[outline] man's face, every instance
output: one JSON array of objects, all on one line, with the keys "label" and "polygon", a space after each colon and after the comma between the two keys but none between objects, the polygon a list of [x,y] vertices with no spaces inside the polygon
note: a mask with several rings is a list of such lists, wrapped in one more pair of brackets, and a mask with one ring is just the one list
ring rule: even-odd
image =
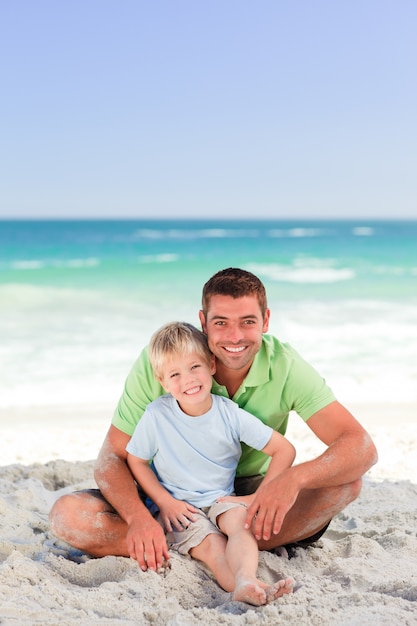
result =
[{"label": "man's face", "polygon": [[261,345],[262,334],[268,330],[270,312],[268,308],[263,317],[258,300],[256,296],[246,296],[239,298],[232,298],[231,296],[213,295],[210,300],[206,318],[200,310],[200,321],[204,332],[207,336],[209,346],[218,361],[231,370],[249,369],[252,362]]}]

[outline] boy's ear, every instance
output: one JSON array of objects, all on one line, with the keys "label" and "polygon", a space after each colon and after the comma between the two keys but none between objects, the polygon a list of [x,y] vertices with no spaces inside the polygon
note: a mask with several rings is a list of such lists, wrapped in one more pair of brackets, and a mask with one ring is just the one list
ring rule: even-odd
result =
[{"label": "boy's ear", "polygon": [[162,386],[165,391],[167,391],[167,390],[164,385],[163,382],[163,381],[162,377],[160,377],[156,375],[155,376],[155,377],[160,385]]},{"label": "boy's ear", "polygon": [[210,371],[212,375],[214,375],[216,371],[216,363],[214,354],[211,355],[210,367]]}]

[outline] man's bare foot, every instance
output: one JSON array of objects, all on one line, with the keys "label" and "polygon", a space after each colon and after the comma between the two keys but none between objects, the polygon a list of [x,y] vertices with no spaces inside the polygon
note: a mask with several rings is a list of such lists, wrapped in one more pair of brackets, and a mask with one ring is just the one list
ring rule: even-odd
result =
[{"label": "man's bare foot", "polygon": [[236,578],[236,586],[232,598],[233,600],[248,603],[257,606],[263,605],[267,603],[267,594],[266,589],[261,586],[257,580],[251,580],[240,578]]},{"label": "man's bare foot", "polygon": [[266,591],[267,597],[267,603],[273,602],[278,598],[284,595],[292,592],[295,582],[293,578],[289,577],[290,578],[282,579],[280,580],[273,585],[269,586]]}]

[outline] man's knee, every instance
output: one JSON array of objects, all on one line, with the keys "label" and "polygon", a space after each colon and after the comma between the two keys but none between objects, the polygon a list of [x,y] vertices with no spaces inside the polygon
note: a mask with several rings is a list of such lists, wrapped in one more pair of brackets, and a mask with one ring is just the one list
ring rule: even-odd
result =
[{"label": "man's knee", "polygon": [[[352,502],[357,499],[360,494],[362,486],[362,479],[358,479],[356,480],[337,487],[331,488],[331,491],[325,493],[325,497],[328,502],[333,502],[329,510],[333,509],[331,516],[332,517],[342,510]],[[329,495],[333,492],[333,496]]]},{"label": "man's knee", "polygon": [[355,500],[359,497],[362,487],[363,482],[361,478],[358,479],[350,483],[346,486],[348,491],[348,493],[349,503]]},{"label": "man's knee", "polygon": [[85,493],[81,492],[75,492],[60,497],[54,504],[49,514],[49,521],[50,527],[55,536],[66,541],[72,545],[74,541],[74,534],[81,530],[89,517],[85,512],[96,513],[103,509],[103,502],[97,498],[93,498]]},{"label": "man's knee", "polygon": [[74,511],[76,504],[76,502],[73,494],[69,494],[60,497],[54,504],[49,514],[49,522],[52,532],[59,538],[65,539],[67,534],[67,530],[71,525],[71,521],[73,521]]}]

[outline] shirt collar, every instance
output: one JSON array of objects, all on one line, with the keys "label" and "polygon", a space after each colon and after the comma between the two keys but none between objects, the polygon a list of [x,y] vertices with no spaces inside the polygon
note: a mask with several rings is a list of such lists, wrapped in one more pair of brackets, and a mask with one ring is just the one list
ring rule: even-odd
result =
[{"label": "shirt collar", "polygon": [[248,387],[256,387],[264,384],[269,381],[270,375],[269,357],[268,346],[263,335],[261,346],[255,357],[250,369],[241,386],[242,390]]}]

